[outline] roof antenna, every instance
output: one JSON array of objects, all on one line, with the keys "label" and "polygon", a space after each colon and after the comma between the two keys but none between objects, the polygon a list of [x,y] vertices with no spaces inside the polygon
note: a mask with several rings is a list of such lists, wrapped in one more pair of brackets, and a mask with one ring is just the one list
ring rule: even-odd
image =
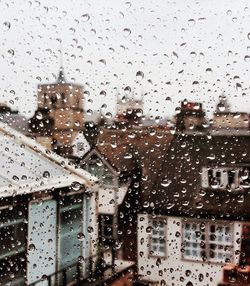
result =
[{"label": "roof antenna", "polygon": [[60,67],[63,67],[63,60],[62,47],[62,41],[60,38],[60,51],[59,49],[60,55]]},{"label": "roof antenna", "polygon": [[60,64],[58,77],[57,82],[60,83],[64,83],[66,82],[64,74],[63,61],[62,45],[62,41],[60,38],[60,50],[59,48],[60,56]]}]

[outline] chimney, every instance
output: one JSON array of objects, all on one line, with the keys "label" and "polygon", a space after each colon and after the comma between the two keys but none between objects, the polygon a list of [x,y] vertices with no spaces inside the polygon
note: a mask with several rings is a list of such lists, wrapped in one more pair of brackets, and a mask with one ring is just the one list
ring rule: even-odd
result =
[{"label": "chimney", "polygon": [[204,130],[204,123],[206,122],[205,117],[205,113],[202,108],[202,104],[197,102],[189,102],[186,100],[182,101],[180,111],[176,116],[176,127],[178,131],[200,131]]}]

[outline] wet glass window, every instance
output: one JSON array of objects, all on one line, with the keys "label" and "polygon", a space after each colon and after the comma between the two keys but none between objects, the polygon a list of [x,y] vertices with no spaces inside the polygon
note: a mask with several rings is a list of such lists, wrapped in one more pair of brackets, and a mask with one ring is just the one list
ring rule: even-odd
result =
[{"label": "wet glass window", "polygon": [[16,1],[0,0],[0,33],[1,37],[0,64],[0,286],[69,286],[78,285],[99,286],[250,286],[250,84],[250,4],[248,0],[156,0],[152,1],[134,0],[52,0],[30,0]]}]

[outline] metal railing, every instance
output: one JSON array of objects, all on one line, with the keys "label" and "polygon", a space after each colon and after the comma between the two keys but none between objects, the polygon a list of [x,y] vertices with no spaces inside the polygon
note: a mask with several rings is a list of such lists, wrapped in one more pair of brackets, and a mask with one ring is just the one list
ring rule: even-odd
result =
[{"label": "metal railing", "polygon": [[[105,249],[94,255],[80,260],[49,275],[45,275],[40,279],[28,285],[31,286],[38,286],[40,282],[41,285],[52,286],[65,286],[72,282],[75,285],[91,285],[91,281],[97,281],[102,279],[102,275],[105,270],[110,269],[114,270],[115,251],[116,250],[112,247]],[[110,252],[111,250],[111,264],[106,264],[105,261],[104,254]],[[72,271],[75,267],[75,271],[72,278]]]}]

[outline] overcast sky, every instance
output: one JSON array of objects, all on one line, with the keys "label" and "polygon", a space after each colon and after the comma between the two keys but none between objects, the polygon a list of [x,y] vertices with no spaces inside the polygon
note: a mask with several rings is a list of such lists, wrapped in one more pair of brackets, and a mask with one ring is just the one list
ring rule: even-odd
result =
[{"label": "overcast sky", "polygon": [[[88,2],[79,0],[28,1],[24,0],[10,1],[0,1],[1,21],[1,47],[0,70],[1,83],[0,88],[1,100],[6,101],[28,117],[32,115],[36,107],[36,88],[39,83],[54,82],[60,65],[60,39],[62,39],[63,60],[66,77],[69,81],[83,84],[90,93],[85,95],[85,109],[99,109],[104,102],[108,108],[103,108],[102,112],[114,111],[116,104],[116,96],[117,90],[122,96],[124,87],[130,86],[137,95],[144,91],[145,113],[154,115],[171,116],[175,113],[175,108],[183,98],[202,102],[207,112],[211,114],[219,97],[223,92],[228,97],[232,110],[250,112],[249,98],[250,32],[250,12],[249,1],[221,0],[182,0],[170,1],[162,0],[146,1],[92,0]],[[142,71],[145,77],[135,77],[138,71]]]}]

